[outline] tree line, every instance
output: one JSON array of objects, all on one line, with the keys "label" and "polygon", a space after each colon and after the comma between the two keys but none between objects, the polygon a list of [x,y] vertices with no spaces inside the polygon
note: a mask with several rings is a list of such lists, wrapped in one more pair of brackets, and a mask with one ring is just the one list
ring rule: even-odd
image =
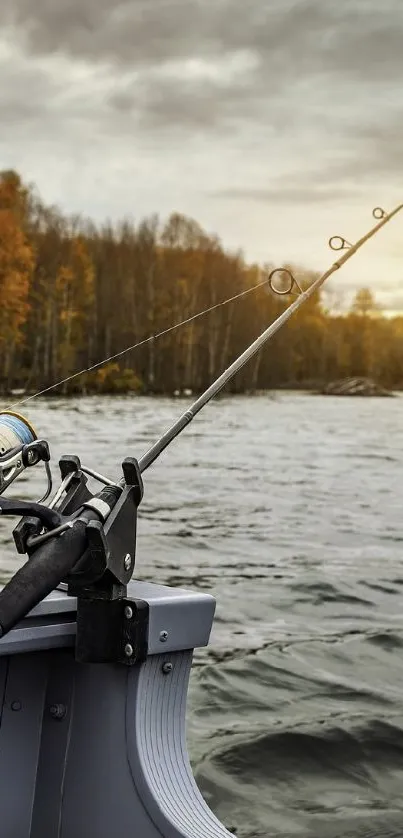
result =
[{"label": "tree line", "polygon": [[[60,386],[55,393],[139,391],[169,393],[186,388],[199,392],[206,387],[290,302],[273,295],[264,287],[245,295],[153,340],[146,339],[261,282],[273,265],[246,264],[241,253],[226,250],[217,236],[206,233],[194,220],[175,213],[163,224],[156,215],[135,223],[128,220],[98,225],[77,216],[67,216],[41,200],[35,188],[25,184],[15,171],[0,172],[0,389],[4,392],[19,388],[34,391],[47,387],[124,350],[128,346],[140,343],[139,347]],[[400,388],[403,383],[403,317],[383,318],[369,289],[358,290],[350,312],[340,315],[328,310],[320,292],[313,296],[265,348],[236,377],[229,387],[236,392],[282,387],[310,386],[347,376],[369,376],[389,388]],[[293,268],[300,282],[308,284],[317,276],[314,272]]]}]

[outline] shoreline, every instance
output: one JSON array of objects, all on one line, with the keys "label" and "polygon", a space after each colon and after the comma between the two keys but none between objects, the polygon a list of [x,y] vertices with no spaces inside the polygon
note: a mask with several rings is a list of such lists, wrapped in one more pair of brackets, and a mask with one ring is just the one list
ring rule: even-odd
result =
[{"label": "shoreline", "polygon": [[[18,400],[37,398],[64,399],[73,399],[89,397],[134,396],[138,398],[150,397],[163,398],[174,398],[182,400],[197,399],[203,392],[185,388],[184,390],[162,391],[143,390],[139,391],[129,389],[117,392],[112,390],[107,390],[100,392],[94,389],[88,389],[81,392],[71,392],[63,393],[52,391],[35,396],[35,390],[0,391],[0,400],[11,402],[16,399],[14,406],[18,407]],[[263,389],[249,390],[229,390],[222,394],[226,396],[242,396],[247,397],[268,395],[278,392],[293,392],[315,396],[319,395],[343,398],[351,397],[358,398],[384,398],[385,393],[340,393],[324,392],[330,383],[322,383],[302,382],[297,384],[289,383]],[[403,392],[403,384],[399,387],[394,387],[389,390],[386,395],[398,394]],[[378,385],[384,390],[383,385]]]}]

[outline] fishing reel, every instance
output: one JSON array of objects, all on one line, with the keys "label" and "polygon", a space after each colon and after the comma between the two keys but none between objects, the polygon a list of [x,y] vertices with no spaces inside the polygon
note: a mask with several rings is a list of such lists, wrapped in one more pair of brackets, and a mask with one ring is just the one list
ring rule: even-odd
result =
[{"label": "fishing reel", "polygon": [[36,433],[28,421],[18,414],[8,410],[0,413],[0,496],[15,479],[20,476],[25,469],[36,465],[40,462],[44,462],[48,483],[47,490],[39,502],[44,502],[50,495],[52,488],[52,478],[49,465],[50,455],[48,443],[42,439],[38,439]]},{"label": "fishing reel", "polygon": [[50,459],[50,453],[49,446],[46,440],[37,438],[37,434],[31,424],[21,415],[11,411],[7,410],[0,412],[0,496],[25,470],[43,462],[47,478],[47,488],[44,495],[36,502],[0,497],[0,513],[4,515],[35,515],[37,524],[36,531],[51,530],[59,521],[58,515],[51,512],[50,508],[44,505],[52,490],[53,481],[49,463]]},{"label": "fishing reel", "polygon": [[[133,602],[130,606],[132,617],[124,632],[122,628],[127,587],[134,569],[138,506],[143,496],[143,486],[138,461],[128,457],[122,462],[123,478],[117,483],[82,465],[79,458],[73,455],[63,456],[59,461],[61,483],[53,498],[46,504],[52,487],[48,442],[39,439],[29,422],[20,415],[5,410],[0,416],[0,496],[27,467],[43,462],[48,476],[48,487],[45,496],[38,502],[0,497],[0,514],[23,516],[12,532],[18,553],[27,554],[28,560],[16,573],[0,592],[0,637],[4,635],[37,604],[56,587],[77,598],[77,638],[76,655],[78,660],[95,662],[120,661],[129,664],[139,660],[141,643],[137,632],[138,621],[133,620]],[[104,485],[94,494],[87,485],[89,476]],[[122,645],[122,630],[127,642]]]}]

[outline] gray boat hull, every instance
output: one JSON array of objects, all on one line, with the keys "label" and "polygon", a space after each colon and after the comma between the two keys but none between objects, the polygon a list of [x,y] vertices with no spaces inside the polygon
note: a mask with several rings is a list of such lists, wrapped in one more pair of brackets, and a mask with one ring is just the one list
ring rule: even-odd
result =
[{"label": "gray boat hull", "polygon": [[129,584],[128,598],[145,600],[149,605],[148,654],[145,661],[134,665],[77,663],[75,659],[75,599],[58,592],[45,600],[0,642],[0,838],[113,838],[117,835],[140,838],[230,838],[230,834],[211,812],[196,785],[187,754],[185,728],[187,690],[194,648],[208,643],[215,607],[215,600],[207,595],[139,582]]}]

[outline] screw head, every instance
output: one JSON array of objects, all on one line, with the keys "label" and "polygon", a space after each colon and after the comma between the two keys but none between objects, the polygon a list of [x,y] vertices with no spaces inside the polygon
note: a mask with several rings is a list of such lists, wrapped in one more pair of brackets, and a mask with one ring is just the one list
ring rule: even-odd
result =
[{"label": "screw head", "polygon": [[126,606],[124,610],[124,615],[127,620],[128,620],[132,619],[133,615],[133,610],[131,606]]},{"label": "screw head", "polygon": [[132,561],[131,555],[128,553],[127,553],[124,559],[124,567],[126,571],[130,570]]},{"label": "screw head", "polygon": [[55,704],[50,706],[49,711],[51,716],[56,720],[61,720],[65,717],[67,710],[66,706],[63,704]]},{"label": "screw head", "polygon": [[168,637],[168,632],[165,630],[164,630],[160,632],[159,638],[160,642],[166,642],[166,641]]},{"label": "screw head", "polygon": [[162,673],[166,675],[172,672],[173,668],[173,666],[172,662],[165,662],[162,666]]},{"label": "screw head", "polygon": [[133,654],[133,646],[129,643],[128,642],[125,646],[124,650],[126,657],[131,657]]}]

